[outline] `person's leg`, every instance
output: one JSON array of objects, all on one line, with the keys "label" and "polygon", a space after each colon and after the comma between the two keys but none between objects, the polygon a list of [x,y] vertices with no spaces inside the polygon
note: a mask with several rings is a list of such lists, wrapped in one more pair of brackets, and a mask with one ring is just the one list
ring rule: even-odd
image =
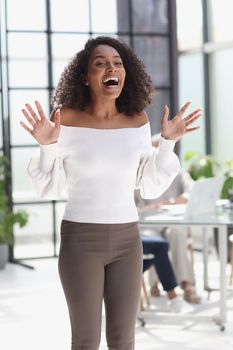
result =
[{"label": "person's leg", "polygon": [[[143,247],[143,254],[154,254],[154,259],[148,261],[144,259],[143,268],[143,272],[153,264],[155,267],[159,278],[164,290],[168,292],[168,296],[170,296],[169,292],[174,290],[177,285],[176,279],[168,254],[168,242],[161,237],[141,236]],[[177,295],[172,293],[172,296],[174,297]]]},{"label": "person's leg", "polygon": [[134,350],[135,324],[138,310],[141,291],[142,275],[142,246],[139,234],[137,222],[128,224],[114,224],[109,235],[108,256],[108,263],[105,268],[105,281],[104,296],[106,315],[106,339],[109,350]]},{"label": "person's leg", "polygon": [[61,229],[61,242],[59,258],[59,271],[60,277],[68,305],[72,331],[72,350],[97,350],[99,347],[101,332],[102,304],[104,285],[104,264],[106,241],[106,232],[97,224],[85,224],[63,221]]},{"label": "person's leg", "polygon": [[192,266],[190,261],[188,257],[187,244],[187,229],[180,227],[178,228],[174,228],[170,229],[166,235],[166,239],[168,240],[171,254],[171,258],[173,265],[174,270],[176,275],[178,284],[181,285],[185,281],[194,284],[194,276]]}]

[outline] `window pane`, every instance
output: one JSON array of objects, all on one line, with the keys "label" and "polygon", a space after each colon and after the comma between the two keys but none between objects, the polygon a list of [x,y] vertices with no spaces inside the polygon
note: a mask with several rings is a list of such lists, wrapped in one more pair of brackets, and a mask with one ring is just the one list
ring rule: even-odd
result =
[{"label": "window pane", "polygon": [[45,0],[38,0],[34,1],[28,0],[7,0],[7,19],[8,29],[13,30],[13,29],[18,30],[46,30],[46,15]]},{"label": "window pane", "polygon": [[117,9],[116,0],[92,0],[91,3],[91,16],[92,20],[91,27],[93,32],[106,32],[113,33],[117,32]]},{"label": "window pane", "polygon": [[148,74],[151,76],[152,80],[156,87],[169,87],[170,83],[169,54],[169,42],[167,38],[155,37],[146,37],[148,36],[143,37],[135,36],[133,39],[133,46],[136,53],[145,65]]},{"label": "window pane", "polygon": [[54,34],[52,37],[52,41],[53,63],[53,85],[56,86],[65,66],[68,64],[73,56],[84,47],[84,43],[85,44],[89,37],[88,35],[76,35]]},{"label": "window pane", "polygon": [[139,32],[160,33],[168,33],[168,17],[167,0],[147,0],[145,3],[141,0],[133,0],[132,4],[133,10],[132,14],[133,16],[133,28],[134,32]]},{"label": "window pane", "polygon": [[118,31],[121,32],[129,32],[129,0],[117,0],[117,17]]},{"label": "window pane", "polygon": [[195,48],[198,48],[202,46],[202,4],[201,0],[177,0],[177,26],[178,46],[179,50],[183,50]]},{"label": "window pane", "polygon": [[61,223],[65,208],[66,203],[60,202],[58,203],[56,203],[56,243],[57,241],[56,248],[56,252],[58,256],[60,245],[60,229]]},{"label": "window pane", "polygon": [[19,201],[35,200],[39,201],[40,200],[37,195],[33,186],[30,180],[27,172],[27,168],[29,161],[31,157],[35,152],[39,152],[39,148],[27,147],[29,148],[13,148],[11,152],[12,164],[12,176],[13,196],[14,202]]},{"label": "window pane", "polygon": [[47,51],[46,36],[41,34],[18,34],[13,33],[8,35],[9,59],[10,59],[9,66],[9,85],[12,87],[42,87],[47,86]]},{"label": "window pane", "polygon": [[152,135],[160,132],[160,123],[163,113],[165,105],[169,106],[170,102],[170,94],[169,90],[157,90],[152,102],[152,103],[146,110],[148,114],[150,120],[151,126],[151,131]]},{"label": "window pane", "polygon": [[187,113],[197,108],[203,108],[203,117],[194,125],[200,125],[201,127],[198,131],[191,133],[186,137],[182,138],[181,145],[181,160],[183,159],[183,155],[188,151],[196,151],[205,154],[205,128],[204,115],[205,117],[204,108],[204,97],[203,66],[203,56],[200,54],[196,54],[192,55],[181,55],[179,59],[179,102],[180,108],[186,102],[190,100],[193,101]]},{"label": "window pane", "polygon": [[70,31],[85,32],[89,32],[89,0],[69,0],[63,1],[51,0],[51,18],[52,30],[57,31]]},{"label": "window pane", "polygon": [[232,136],[233,124],[232,112],[233,108],[233,101],[232,97],[233,85],[233,70],[228,67],[232,67],[233,57],[233,48],[216,52],[213,56],[213,69],[212,73],[215,81],[213,88],[213,92],[212,99],[213,103],[212,108],[213,118],[212,122],[213,128],[213,148],[214,154],[221,163],[229,159],[233,159],[233,140]]},{"label": "window pane", "polygon": [[212,11],[212,21],[213,29],[212,27],[214,41],[218,42],[231,41],[233,40],[233,29],[232,22],[233,4],[232,0],[212,0],[210,3]]},{"label": "window pane", "polygon": [[29,215],[29,221],[27,225],[23,228],[19,228],[18,225],[15,225],[14,232],[15,241],[14,246],[14,258],[19,259],[30,257],[52,256],[54,252],[53,251],[53,225],[52,204],[31,204],[29,205],[14,205],[14,211],[21,210],[26,210]]},{"label": "window pane", "polygon": [[3,146],[3,136],[2,131],[3,133],[2,128],[2,94],[0,91],[0,148],[4,147]]},{"label": "window pane", "polygon": [[44,90],[21,90],[23,91],[17,90],[11,90],[9,95],[10,101],[10,112],[11,134],[11,145],[20,145],[24,144],[25,145],[29,145],[36,144],[36,142],[32,136],[23,129],[19,123],[20,120],[25,121],[26,124],[30,126],[26,119],[21,111],[25,107],[25,103],[29,103],[35,107],[34,100],[38,100],[41,104],[46,116],[49,116],[48,93],[48,91]]}]

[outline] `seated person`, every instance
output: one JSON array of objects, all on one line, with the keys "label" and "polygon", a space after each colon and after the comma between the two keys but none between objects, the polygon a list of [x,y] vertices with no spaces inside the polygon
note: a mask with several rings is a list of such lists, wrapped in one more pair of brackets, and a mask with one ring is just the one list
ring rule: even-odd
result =
[{"label": "seated person", "polygon": [[[168,229],[163,227],[162,226],[158,233],[158,228],[149,233],[153,235],[160,233],[168,240],[170,248],[172,263],[179,286],[184,290],[184,298],[187,302],[196,303],[201,303],[201,298],[196,292],[194,275],[192,265],[188,257],[187,250],[188,240],[187,233],[188,228],[179,226],[181,227],[173,227]],[[151,200],[142,199],[138,191],[135,191],[135,201],[140,214],[140,212],[152,211],[158,209],[161,204],[177,204],[186,203],[194,182],[187,171],[181,169],[179,173],[165,193],[157,199]],[[157,285],[156,275],[151,271],[150,276],[151,294],[155,296],[158,295],[159,291]],[[154,135],[152,138],[152,143],[154,147],[158,146],[158,135]]]},{"label": "seated person", "polygon": [[163,288],[167,292],[167,296],[169,300],[169,310],[176,313],[191,309],[190,308],[189,305],[183,300],[179,298],[175,290],[177,286],[176,278],[168,255],[168,242],[161,237],[154,237],[143,235],[141,237],[143,248],[143,255],[153,254],[153,258],[145,259],[143,261],[143,273],[153,265],[156,270]]}]

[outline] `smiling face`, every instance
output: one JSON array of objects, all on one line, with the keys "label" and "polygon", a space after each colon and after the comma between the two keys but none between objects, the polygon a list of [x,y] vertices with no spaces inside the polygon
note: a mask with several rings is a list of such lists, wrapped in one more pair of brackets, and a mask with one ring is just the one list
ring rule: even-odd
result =
[{"label": "smiling face", "polygon": [[123,64],[122,60],[119,54],[113,47],[106,45],[98,45],[94,50],[90,58],[88,65],[88,71],[86,77],[86,82],[89,87],[91,96],[93,98],[99,98],[116,99],[120,94],[124,85],[125,78],[126,74]]}]

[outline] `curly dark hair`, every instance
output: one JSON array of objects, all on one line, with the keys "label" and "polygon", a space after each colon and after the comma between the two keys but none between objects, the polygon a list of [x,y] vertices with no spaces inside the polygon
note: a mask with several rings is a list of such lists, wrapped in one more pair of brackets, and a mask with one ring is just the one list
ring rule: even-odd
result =
[{"label": "curly dark hair", "polygon": [[124,86],[120,95],[116,100],[116,105],[118,112],[122,112],[129,116],[139,113],[145,109],[145,107],[151,103],[151,98],[154,92],[154,88],[151,79],[145,71],[144,65],[128,45],[118,39],[107,36],[98,36],[87,41],[83,50],[79,51],[64,70],[52,97],[51,102],[54,109],[61,105],[65,107],[82,110],[84,111],[90,100],[89,88],[85,84],[85,77],[87,73],[89,59],[94,49],[100,45],[107,45],[113,47],[119,54],[123,62],[124,67],[126,71],[126,76]]}]

